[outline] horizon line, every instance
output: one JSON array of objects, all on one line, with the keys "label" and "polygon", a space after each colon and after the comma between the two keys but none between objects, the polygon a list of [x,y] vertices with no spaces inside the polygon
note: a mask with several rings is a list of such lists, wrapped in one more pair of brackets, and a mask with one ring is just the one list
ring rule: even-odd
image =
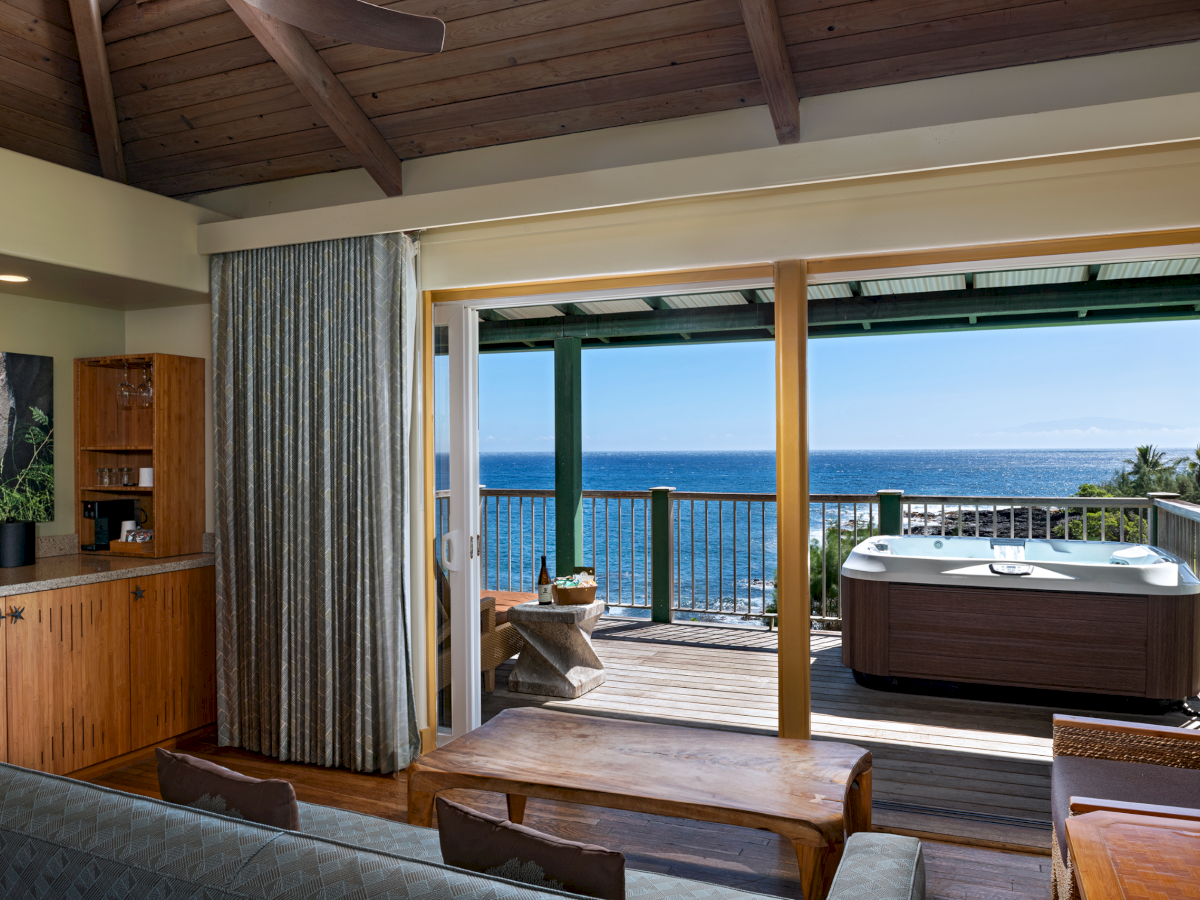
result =
[{"label": "horizon line", "polygon": [[[1129,447],[962,447],[941,448],[914,447],[910,448],[826,448],[810,449],[809,453],[838,452],[869,452],[876,453],[899,452],[1100,452],[1104,451],[1129,452]],[[614,453],[670,454],[685,453],[747,453],[776,454],[775,449],[746,450],[704,449],[676,450],[654,449],[593,450],[584,450],[583,454]],[[514,454],[554,456],[554,450],[480,450],[480,455],[493,455]],[[1191,447],[1173,447],[1162,445],[1153,445],[1160,450],[1191,450]]]}]

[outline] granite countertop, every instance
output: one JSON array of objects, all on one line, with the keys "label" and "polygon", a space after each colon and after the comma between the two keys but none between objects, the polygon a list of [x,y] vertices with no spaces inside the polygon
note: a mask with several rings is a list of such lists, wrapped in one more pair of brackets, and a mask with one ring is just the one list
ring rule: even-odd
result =
[{"label": "granite countertop", "polygon": [[89,554],[73,554],[40,559],[32,566],[0,569],[0,597],[59,589],[132,577],[145,576],[214,565],[214,556],[210,554],[197,554],[158,559],[101,556]]}]

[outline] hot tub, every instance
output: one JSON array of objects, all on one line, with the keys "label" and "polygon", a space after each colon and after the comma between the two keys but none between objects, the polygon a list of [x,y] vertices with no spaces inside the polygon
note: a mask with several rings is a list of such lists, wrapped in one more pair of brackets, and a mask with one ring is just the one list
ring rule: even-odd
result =
[{"label": "hot tub", "polygon": [[854,547],[841,570],[842,662],[859,676],[877,676],[1084,692],[1175,700],[1200,693],[1200,582],[1183,560],[1158,548],[1128,543],[923,536],[876,536]]}]

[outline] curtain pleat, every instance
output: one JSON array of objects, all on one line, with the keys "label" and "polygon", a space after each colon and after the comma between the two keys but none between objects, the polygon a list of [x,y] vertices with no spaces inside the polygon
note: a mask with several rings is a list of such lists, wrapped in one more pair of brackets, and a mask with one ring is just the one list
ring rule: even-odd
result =
[{"label": "curtain pleat", "polygon": [[414,247],[406,235],[390,234],[215,255],[212,260],[218,642],[218,725],[220,742],[288,760],[386,773],[404,768],[419,750],[409,655],[406,588],[408,583],[407,480],[412,379],[410,349],[415,308]]}]

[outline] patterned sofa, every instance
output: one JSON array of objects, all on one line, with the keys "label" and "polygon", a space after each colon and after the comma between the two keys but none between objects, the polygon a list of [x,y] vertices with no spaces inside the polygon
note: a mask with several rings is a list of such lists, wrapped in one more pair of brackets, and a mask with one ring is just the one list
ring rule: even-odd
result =
[{"label": "patterned sofa", "polygon": [[[0,763],[0,895],[11,900],[31,898],[83,898],[105,900],[200,898],[204,900],[386,898],[521,900],[572,896],[442,865],[437,832],[333,808],[300,803],[300,832],[284,831]],[[919,842],[911,838],[862,833],[851,838],[833,886],[830,900],[924,900],[924,871]],[[631,900],[763,900],[760,895],[642,871],[627,870],[626,893]]]}]

